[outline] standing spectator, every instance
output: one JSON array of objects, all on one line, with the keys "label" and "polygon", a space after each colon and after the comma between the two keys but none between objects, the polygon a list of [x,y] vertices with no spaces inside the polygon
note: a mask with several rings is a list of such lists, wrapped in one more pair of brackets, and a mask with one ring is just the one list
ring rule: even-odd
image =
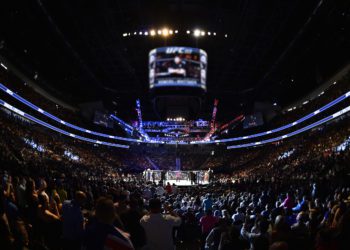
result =
[{"label": "standing spectator", "polygon": [[81,210],[81,206],[85,203],[86,199],[85,193],[81,191],[76,191],[74,199],[70,200],[66,200],[63,204],[62,209],[63,231],[63,236],[62,234],[63,242],[63,249],[80,249],[81,247],[83,233],[84,227],[84,218]]},{"label": "standing spectator", "polygon": [[213,201],[210,194],[207,194],[205,199],[203,201],[202,205],[204,209],[204,211],[211,210],[213,205]]},{"label": "standing spectator", "polygon": [[105,249],[114,250],[133,250],[134,248],[130,240],[129,239],[129,235],[120,229],[114,226],[113,223],[116,218],[116,214],[114,205],[112,200],[102,197],[97,200],[96,208],[95,211],[96,221],[92,222],[87,228],[85,232],[84,242],[84,246],[86,250],[101,250]]},{"label": "standing spectator", "polygon": [[218,248],[219,246],[222,233],[227,232],[228,232],[229,228],[228,227],[227,221],[223,220],[224,219],[219,219],[217,226],[214,227],[207,236],[205,244],[206,244],[206,249],[213,250],[219,249]]},{"label": "standing spectator", "polygon": [[172,192],[172,187],[168,181],[167,184],[165,188],[167,194],[171,194]]},{"label": "standing spectator", "polygon": [[42,237],[42,243],[50,249],[60,249],[59,242],[61,225],[60,216],[58,212],[57,208],[54,208],[54,202],[50,202],[49,198],[45,192],[42,192],[38,197],[38,232]]},{"label": "standing spectator", "polygon": [[140,222],[146,233],[147,246],[149,250],[174,250],[174,245],[172,232],[174,227],[180,226],[181,222],[181,218],[176,214],[171,211],[167,211],[170,213],[165,215],[161,213],[161,203],[159,199],[151,199],[149,202],[150,213],[146,215],[141,218]]},{"label": "standing spectator", "polygon": [[212,209],[211,211],[210,209],[205,211],[205,215],[201,218],[199,222],[201,226],[202,236],[202,244],[204,245],[205,240],[210,232],[215,226],[219,219],[218,218],[213,216]]},{"label": "standing spectator", "polygon": [[288,209],[292,209],[294,205],[294,203],[292,195],[288,192],[285,199],[281,205],[281,207],[287,208]]},{"label": "standing spectator", "polygon": [[236,213],[232,215],[232,219],[235,224],[239,224],[239,225],[243,223],[245,219],[245,214],[243,212],[243,208],[239,207],[236,209]]},{"label": "standing spectator", "polygon": [[177,194],[177,187],[175,183],[173,183],[172,186],[172,192],[173,194]]},{"label": "standing spectator", "polygon": [[248,232],[248,227],[247,223],[244,223],[242,228],[241,231],[241,236],[245,239],[249,241],[250,245],[250,250],[262,250],[266,249],[267,250],[269,247],[269,236],[267,232],[269,227],[269,223],[264,219],[260,219],[262,220],[257,221],[256,225],[254,228],[254,232]]},{"label": "standing spectator", "polygon": [[162,185],[163,184],[159,184],[156,190],[156,194],[159,196],[163,196],[165,193],[165,191]]},{"label": "standing spectator", "polygon": [[145,233],[143,228],[140,224],[140,220],[142,217],[144,213],[141,209],[140,206],[140,201],[133,197],[133,198],[130,199],[129,205],[127,211],[126,211],[120,215],[121,219],[122,222],[125,227],[125,230],[130,233],[130,238],[133,244],[136,249],[140,248],[144,246],[146,242],[146,238]]}]

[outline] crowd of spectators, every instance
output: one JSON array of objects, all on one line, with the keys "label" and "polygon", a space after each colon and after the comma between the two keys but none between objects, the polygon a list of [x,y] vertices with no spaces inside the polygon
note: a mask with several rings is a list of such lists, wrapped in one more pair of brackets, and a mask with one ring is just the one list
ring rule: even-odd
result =
[{"label": "crowd of spectators", "polygon": [[[349,148],[339,152],[334,149],[349,136],[349,118],[344,119],[302,137],[298,137],[281,144],[235,152],[239,163],[231,164],[230,173],[216,174],[213,182],[206,186],[178,187],[169,184],[164,187],[156,183],[146,182],[137,175],[125,173],[125,169],[132,169],[124,159],[137,158],[138,153],[111,151],[105,148],[85,145],[78,142],[69,142],[42,129],[31,125],[26,121],[1,112],[1,119],[1,206],[0,245],[7,249],[172,249],[286,249],[348,249],[350,228],[349,208],[350,200],[349,171]],[[64,156],[63,151],[66,147],[79,156],[79,162]],[[42,146],[46,151],[38,150],[25,142],[24,137]],[[227,158],[234,162],[234,154],[226,152]],[[281,158],[284,152],[292,152]],[[223,156],[218,153],[217,160]],[[153,151],[145,150],[149,155]]]},{"label": "crowd of spectators", "polygon": [[[343,117],[334,122],[292,139],[258,148],[230,151],[201,147],[184,147],[171,154],[169,147],[143,147],[137,144],[129,150],[118,150],[105,147],[86,144],[50,132],[15,115],[0,110],[0,249],[138,249],[149,250],[194,249],[222,250],[231,249],[348,249],[350,242],[350,173],[349,169],[350,151],[347,145],[339,151],[338,146],[348,139],[350,134],[350,122],[348,117]],[[212,168],[215,172],[213,180],[209,185],[199,185],[188,187],[178,187],[169,183],[162,184],[144,181],[137,172],[156,166],[163,168],[173,164],[176,157],[180,157],[185,169]]]}]

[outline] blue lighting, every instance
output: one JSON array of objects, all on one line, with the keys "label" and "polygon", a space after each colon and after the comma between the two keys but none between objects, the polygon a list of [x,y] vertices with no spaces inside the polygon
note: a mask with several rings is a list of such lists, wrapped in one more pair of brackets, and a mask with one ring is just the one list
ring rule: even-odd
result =
[{"label": "blue lighting", "polygon": [[[15,93],[2,84],[0,82],[0,89],[19,101],[31,108],[55,121],[59,123],[79,131],[90,134],[106,138],[125,141],[131,142],[146,143],[165,143],[158,140],[154,140],[145,135],[142,130],[140,131],[143,139],[138,139],[122,137],[101,133],[82,128],[62,120],[55,116],[47,112],[28,101]],[[263,136],[268,135],[282,131],[292,127],[305,121],[313,117],[335,105],[346,99],[350,97],[350,91],[325,105],[319,109],[293,122],[275,129],[254,134],[238,137],[223,139],[219,140],[205,141],[191,141],[190,144],[206,144],[221,143],[238,141],[250,139]],[[136,106],[140,107],[139,99]],[[142,119],[140,124],[142,129]],[[179,142],[174,141],[174,145]],[[172,144],[171,142],[165,142],[168,144]],[[127,127],[131,125],[129,125],[125,123]]]},{"label": "blue lighting", "polygon": [[33,104],[15,93],[0,83],[0,89],[2,90],[13,97],[27,106],[53,120],[64,125],[79,131],[90,134],[107,138],[126,141],[134,142],[138,142],[138,140],[136,139],[121,137],[106,134],[88,130],[89,129],[82,128],[65,121],[60,119],[57,117],[49,113]]},{"label": "blue lighting", "polygon": [[296,135],[311,129],[325,123],[338,117],[350,111],[350,106],[347,107],[331,115],[313,123],[304,127],[287,134],[273,138],[261,141],[243,144],[228,146],[227,149],[245,148],[250,147],[258,146],[260,145],[269,143],[285,139]]},{"label": "blue lighting", "polygon": [[0,105],[1,105],[10,110],[16,113],[21,116],[41,125],[55,131],[70,137],[81,140],[89,142],[96,144],[100,144],[104,145],[109,146],[128,149],[130,147],[127,145],[117,144],[101,141],[96,140],[88,138],[73,134],[61,129],[51,125],[24,112],[16,108],[0,99]]},{"label": "blue lighting", "polygon": [[267,131],[262,132],[255,134],[244,136],[231,138],[219,140],[204,142],[205,141],[196,142],[199,144],[219,143],[226,142],[239,141],[254,138],[263,136],[271,134],[282,131],[286,129],[290,128],[307,120],[326,110],[335,105],[346,99],[350,96],[350,91],[349,91],[336,99],[325,105],[319,109],[297,120],[293,122],[275,129]]}]

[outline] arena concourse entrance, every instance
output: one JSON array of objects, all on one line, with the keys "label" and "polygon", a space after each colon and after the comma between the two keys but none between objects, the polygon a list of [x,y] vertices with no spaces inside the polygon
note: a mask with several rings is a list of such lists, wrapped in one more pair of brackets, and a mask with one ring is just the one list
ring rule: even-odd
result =
[{"label": "arena concourse entrance", "polygon": [[174,171],[156,170],[152,170],[148,169],[143,172],[143,179],[148,182],[162,183],[162,181],[165,186],[169,182],[171,185],[174,184],[178,186],[185,186],[202,185],[206,185],[210,183],[211,174],[210,170],[206,171],[202,170],[196,171]]}]

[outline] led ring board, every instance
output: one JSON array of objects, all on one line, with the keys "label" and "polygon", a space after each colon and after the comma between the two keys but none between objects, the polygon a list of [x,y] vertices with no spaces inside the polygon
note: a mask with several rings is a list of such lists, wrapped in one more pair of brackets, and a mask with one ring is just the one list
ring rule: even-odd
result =
[{"label": "led ring board", "polygon": [[160,88],[161,87],[198,87],[206,90],[207,60],[207,53],[203,50],[197,48],[185,47],[159,47],[161,48],[156,48],[150,51],[149,56],[149,77],[150,89]]}]

